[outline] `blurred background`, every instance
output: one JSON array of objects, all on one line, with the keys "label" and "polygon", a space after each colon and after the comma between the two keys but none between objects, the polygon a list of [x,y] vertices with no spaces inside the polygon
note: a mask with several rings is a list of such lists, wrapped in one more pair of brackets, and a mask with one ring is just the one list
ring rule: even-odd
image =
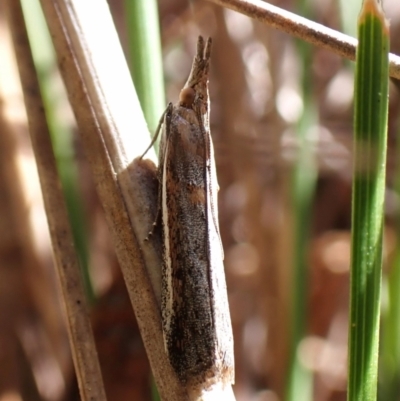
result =
[{"label": "blurred background", "polygon": [[[234,389],[237,401],[261,401],[298,400],[337,401],[346,399],[352,163],[353,64],[325,50],[313,47],[240,14],[200,0],[158,0],[165,85],[165,102],[176,102],[189,72],[199,34],[214,38],[210,80],[211,120],[219,184],[219,216],[225,255],[225,267],[235,345],[236,382]],[[38,400],[49,401],[79,400],[70,352],[67,330],[36,169],[29,138],[24,104],[4,9],[4,0],[0,0],[0,401]],[[57,130],[54,146],[60,173],[64,177],[70,214],[79,228],[75,230],[88,296],[92,306],[92,319],[108,400],[149,400],[154,397],[151,373],[103,214],[81,146],[77,129],[53,56],[44,25],[34,25],[42,55],[39,75],[48,80],[47,104],[53,105],[49,123]],[[385,298],[387,283],[398,263],[399,176],[397,136],[399,132],[399,102],[398,83],[391,81],[390,93],[389,130],[382,321],[385,322]],[[318,0],[309,1],[279,0],[273,4],[355,37],[360,1]],[[386,348],[383,334],[379,396],[381,400],[400,400],[400,362]],[[109,0],[109,5],[123,47],[129,60],[126,3],[122,0]],[[391,52],[400,54],[400,6],[396,0],[385,0],[384,8],[391,25]],[[35,0],[26,0],[25,5],[35,17],[34,24],[44,24]]]}]

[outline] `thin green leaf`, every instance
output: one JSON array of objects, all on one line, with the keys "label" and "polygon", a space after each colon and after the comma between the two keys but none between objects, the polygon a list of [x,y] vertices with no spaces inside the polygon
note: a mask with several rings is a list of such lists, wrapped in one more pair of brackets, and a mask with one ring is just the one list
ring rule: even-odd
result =
[{"label": "thin green leaf", "polygon": [[[383,312],[382,325],[382,342],[380,351],[381,359],[380,363],[379,380],[378,399],[384,401],[397,401],[400,396],[400,216],[397,216],[396,227],[395,226],[397,240],[396,247],[385,282],[385,287],[387,295],[387,303],[386,308],[382,308]],[[395,190],[398,196],[400,195],[400,164],[399,160],[400,152],[400,141],[397,139],[397,147],[396,151],[397,159]],[[397,128],[397,138],[400,138],[400,127]],[[398,127],[400,124],[400,119],[398,119]]]},{"label": "thin green leaf", "polygon": [[356,59],[354,136],[354,164],[353,171],[354,177],[352,207],[352,246],[351,269],[351,304],[349,330],[349,368],[348,401],[376,401],[379,334],[380,302],[382,258],[383,217],[387,131],[388,95],[388,62],[389,30],[380,5],[374,0],[365,0],[359,17],[358,26],[359,43]]},{"label": "thin green leaf", "polygon": [[160,117],[165,109],[165,95],[162,64],[159,23],[157,4],[157,0],[126,0],[125,3],[129,40],[130,60],[131,71],[134,83],[143,112],[150,131],[153,135],[155,133]]}]

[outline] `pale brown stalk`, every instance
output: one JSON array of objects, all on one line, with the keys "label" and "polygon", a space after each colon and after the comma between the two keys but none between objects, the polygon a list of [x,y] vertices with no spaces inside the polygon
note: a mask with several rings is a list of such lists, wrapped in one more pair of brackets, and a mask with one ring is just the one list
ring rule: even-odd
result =
[{"label": "pale brown stalk", "polygon": [[[340,56],[354,61],[357,44],[357,39],[344,34],[309,20],[268,3],[260,0],[206,0],[211,2],[238,12],[250,17],[312,44],[319,47],[327,49]],[[390,66],[389,71],[390,76],[395,78],[400,79],[400,57],[391,53],[390,52],[389,57]]]},{"label": "pale brown stalk", "polygon": [[[154,252],[153,242],[144,242],[151,227],[156,201],[153,172],[155,167],[150,161],[133,161],[146,147],[149,141],[148,131],[138,102],[106,1],[101,0],[40,0],[51,33],[61,71],[78,125],[85,153],[89,161],[97,189],[111,233],[119,261],[158,389],[163,400],[187,400],[187,396],[180,385],[166,357],[163,344],[159,304],[160,270],[161,262],[157,258],[158,252]],[[144,260],[154,269],[146,270]]]},{"label": "pale brown stalk", "polygon": [[57,268],[67,316],[71,347],[82,400],[106,400],[99,364],[89,317],[88,306],[86,302],[78,259],[73,243],[73,238],[53,152],[38,81],[36,74],[25,26],[20,1],[10,0],[7,2],[8,8],[9,24],[11,29],[28,117],[32,145],[36,160],[53,248],[55,263]]}]

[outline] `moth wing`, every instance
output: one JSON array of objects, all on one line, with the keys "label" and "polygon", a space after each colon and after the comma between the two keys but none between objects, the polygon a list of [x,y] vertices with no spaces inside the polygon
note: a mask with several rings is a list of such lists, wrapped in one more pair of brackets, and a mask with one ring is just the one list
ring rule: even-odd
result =
[{"label": "moth wing", "polygon": [[172,114],[172,121],[164,148],[163,176],[162,181],[162,200],[164,252],[162,306],[164,337],[165,344],[171,363],[181,380],[202,380],[213,369],[216,343],[210,299],[208,243],[207,213],[206,206],[207,192],[204,180],[205,173],[204,152],[204,136],[198,126],[196,116],[193,110],[175,107]]},{"label": "moth wing", "polygon": [[223,262],[224,254],[220,235],[218,215],[218,187],[214,154],[212,139],[209,133],[204,136],[208,139],[208,154],[206,168],[206,172],[207,198],[206,203],[207,215],[210,216],[208,228],[209,258],[210,271],[209,276],[211,291],[211,298],[213,314],[213,327],[215,334],[216,347],[215,352],[215,365],[220,376],[225,383],[234,383],[234,365],[233,336],[227,294],[225,275]]}]

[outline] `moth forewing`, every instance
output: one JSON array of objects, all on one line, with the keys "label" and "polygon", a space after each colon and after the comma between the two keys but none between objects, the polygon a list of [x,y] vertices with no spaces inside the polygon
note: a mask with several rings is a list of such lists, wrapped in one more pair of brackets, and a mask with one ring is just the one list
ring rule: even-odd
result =
[{"label": "moth forewing", "polygon": [[207,199],[207,218],[208,240],[209,246],[208,250],[209,254],[211,301],[213,316],[214,328],[216,335],[215,364],[220,372],[224,382],[228,383],[234,381],[234,369],[233,352],[226,352],[226,350],[233,349],[233,340],[227,293],[223,263],[224,255],[219,227],[218,212],[218,200],[217,198],[219,187],[217,179],[213,144],[210,132],[208,119],[205,119],[203,124],[206,147],[206,164],[205,168],[206,174],[205,180]]},{"label": "moth forewing", "polygon": [[200,37],[198,43],[198,48],[188,80],[182,92],[178,105],[170,106],[165,114],[161,142],[159,170],[163,244],[162,301],[162,320],[165,346],[170,362],[181,381],[189,385],[201,385],[207,387],[217,382],[228,383],[233,382],[233,343],[223,264],[223,254],[219,234],[217,204],[217,183],[212,141],[209,128],[209,112],[208,77],[211,41],[206,42]]},{"label": "moth forewing", "polygon": [[[210,277],[212,308],[214,312],[214,321],[217,345],[216,352],[216,363],[222,372],[223,380],[227,383],[234,382],[233,340],[232,331],[227,294],[226,283],[223,264],[224,254],[220,235],[218,219],[218,202],[217,197],[218,185],[216,173],[215,161],[213,155],[213,144],[210,136],[210,166],[209,189],[208,191],[210,199],[208,203],[209,215],[213,217],[208,226],[208,231],[210,258],[210,268],[211,272]],[[225,352],[228,350],[232,350],[232,352]]]},{"label": "moth forewing", "polygon": [[162,312],[163,322],[164,344],[166,350],[168,349],[166,333],[170,331],[170,320],[172,308],[173,308],[172,297],[165,295],[173,293],[172,286],[172,279],[171,274],[172,270],[170,252],[171,254],[170,241],[166,240],[170,236],[168,223],[169,215],[168,217],[167,196],[167,163],[165,162],[168,157],[168,148],[167,133],[169,129],[173,108],[170,103],[164,117],[164,122],[160,146],[160,157],[159,168],[161,172],[160,176],[161,206],[162,232],[163,232],[163,265],[164,263],[162,274]]},{"label": "moth forewing", "polygon": [[222,261],[224,258],[224,253],[221,239],[220,234],[219,226],[218,207],[218,196],[219,186],[217,178],[215,161],[214,154],[214,149],[212,139],[209,130],[208,132],[209,140],[210,146],[209,144],[210,154],[208,163],[209,167],[209,178],[207,181],[211,210],[211,215],[217,234],[220,247]]}]

